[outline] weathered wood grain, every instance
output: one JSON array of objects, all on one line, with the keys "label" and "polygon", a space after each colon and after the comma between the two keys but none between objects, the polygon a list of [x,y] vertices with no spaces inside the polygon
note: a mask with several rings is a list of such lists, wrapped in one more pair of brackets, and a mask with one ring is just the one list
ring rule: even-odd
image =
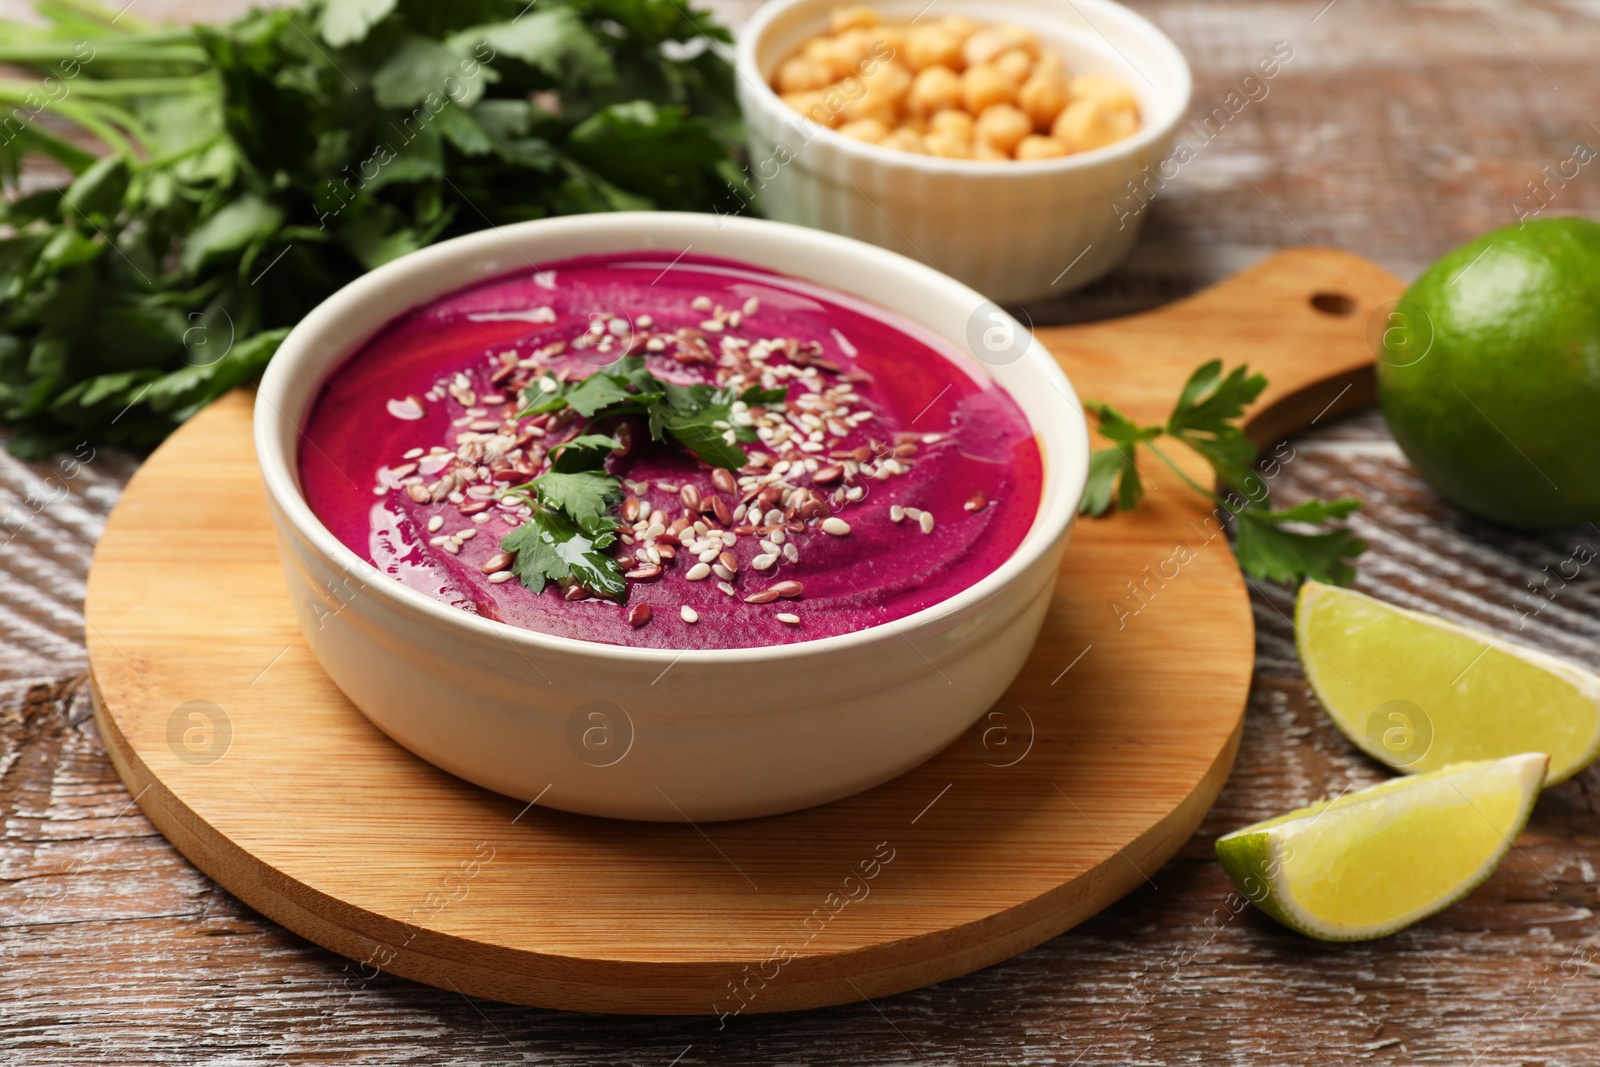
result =
[{"label": "weathered wood grain", "polygon": [[[1228,882],[1209,853],[1216,834],[1382,773],[1338,736],[1308,697],[1293,656],[1286,595],[1257,595],[1258,671],[1236,771],[1198,835],[1146,886],[1086,925],[996,969],[879,1002],[790,1017],[748,1018],[721,1034],[700,1021],[569,1016],[474,1002],[385,976],[364,984],[350,965],[259,918],[186,864],[132,808],[93,733],[82,683],[81,593],[89,546],[133,462],[101,453],[91,468],[105,479],[48,512],[61,540],[0,540],[0,1062],[27,1064],[644,1064],[841,1063],[1014,1064],[1591,1064],[1600,1040],[1600,938],[1595,925],[1600,773],[1593,769],[1547,793],[1509,861],[1465,903],[1395,938],[1367,945],[1326,948],[1292,937],[1250,911],[1231,914]],[[1298,54],[1261,103],[1251,103],[1154,203],[1140,249],[1121,271],[1070,299],[1030,310],[1038,323],[1086,320],[1167,301],[1237,269],[1270,249],[1309,241],[1357,250],[1406,278],[1450,246],[1516,217],[1509,203],[1582,140],[1600,147],[1592,69],[1600,34],[1593,8],[1576,2],[1434,2],[1135,0],[1187,53],[1196,72],[1196,116],[1210,108],[1277,39],[1292,41]],[[1275,485],[1285,501],[1351,491],[1371,501],[1356,523],[1370,542],[1360,588],[1492,627],[1600,668],[1600,570],[1592,565],[1551,597],[1530,592],[1582,542],[1600,549],[1600,530],[1519,538],[1458,515],[1414,477],[1373,412],[1294,438],[1296,457]],[[1600,214],[1600,184],[1589,168],[1553,196],[1548,212]],[[0,458],[0,499],[8,505],[51,468]],[[134,12],[221,16],[241,4],[142,0]],[[40,585],[41,557],[61,596]]]}]

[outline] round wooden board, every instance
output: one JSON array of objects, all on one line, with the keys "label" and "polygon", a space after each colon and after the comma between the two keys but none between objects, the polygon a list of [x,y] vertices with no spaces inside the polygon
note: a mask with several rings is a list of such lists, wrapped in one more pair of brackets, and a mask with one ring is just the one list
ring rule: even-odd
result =
[{"label": "round wooden board", "polygon": [[[830,805],[777,818],[696,826],[623,823],[571,815],[489,793],[437,770],[388,740],[342,697],[311,657],[290,613],[253,457],[248,393],[221,400],[174,435],[136,474],[110,520],[91,567],[86,617],[98,723],[116,767],[150,820],[192,861],[239,898],[285,926],[372,969],[506,1002],[588,1011],[718,1015],[800,1009],[875,997],[952,977],[1005,959],[1085,920],[1148,878],[1191,834],[1223,784],[1236,750],[1255,655],[1252,615],[1244,581],[1205,506],[1166,472],[1151,470],[1150,499],[1137,513],[1079,524],[1040,643],[1006,700],[941,755],[883,787]],[[1274,380],[1251,429],[1263,441],[1372,399],[1367,319],[1399,282],[1354,256],[1305,250],[1280,254],[1216,288],[1165,310],[1113,322],[1040,331],[1083,395],[1109,401],[1140,420],[1162,419],[1186,375],[1205,358],[1250,362]],[[1338,294],[1351,304],[1330,314],[1309,303],[1313,293]]]}]

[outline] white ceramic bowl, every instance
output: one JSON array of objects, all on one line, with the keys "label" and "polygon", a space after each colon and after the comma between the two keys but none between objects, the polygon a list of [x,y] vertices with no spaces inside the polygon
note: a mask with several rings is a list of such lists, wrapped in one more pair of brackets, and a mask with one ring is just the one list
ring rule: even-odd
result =
[{"label": "white ceramic bowl", "polygon": [[775,0],[762,6],[740,34],[737,50],[738,91],[750,148],[749,180],[764,215],[853,237],[920,259],[998,301],[1018,302],[1065,292],[1097,279],[1127,256],[1145,216],[1131,186],[1157,173],[1190,102],[1192,83],[1188,65],[1176,46],[1147,20],[1111,0],[882,0],[871,5],[891,22],[961,15],[986,23],[1010,22],[1027,27],[1066,61],[1069,73],[1107,73],[1123,79],[1139,97],[1142,125],[1135,135],[1111,146],[1054,160],[1030,162],[979,162],[919,156],[852,140],[797,114],[769,87],[776,68],[807,40],[826,30],[829,14],[840,0]]},{"label": "white ceramic bowl", "polygon": [[[955,739],[1004,692],[1024,662],[1040,628],[1087,473],[1087,426],[1072,389],[1044,347],[972,291],[920,264],[861,242],[778,223],[687,214],[633,213],[542,220],[462,237],[408,255],[364,276],[327,299],[293,330],[265,372],[255,412],[256,446],[293,606],[311,649],[334,682],[380,729],[421,757],[489,789],[564,810],[605,816],[665,821],[730,819],[794,810],[852,794],[906,771]],[[781,648],[679,651],[629,648],[551,636],[466,614],[389,579],[338,541],[313,514],[300,490],[296,457],[301,425],[328,374],[392,318],[457,288],[537,264],[584,254],[689,247],[699,254],[740,260],[859,295],[963,345],[975,327],[1018,330],[1016,347],[984,357],[1036,429],[1045,463],[1045,488],[1035,523],[1012,558],[972,587],[945,602],[887,625]]]}]

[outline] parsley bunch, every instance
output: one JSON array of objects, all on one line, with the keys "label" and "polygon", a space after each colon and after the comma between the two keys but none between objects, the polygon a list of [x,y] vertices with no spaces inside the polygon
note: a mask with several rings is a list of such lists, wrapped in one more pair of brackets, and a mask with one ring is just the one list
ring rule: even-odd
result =
[{"label": "parsley bunch", "polygon": [[[1308,579],[1346,585],[1356,576],[1352,560],[1366,550],[1366,544],[1345,527],[1319,531],[1304,529],[1341,520],[1362,506],[1358,499],[1313,500],[1279,511],[1265,506],[1265,485],[1254,469],[1258,452],[1237,423],[1266,387],[1267,379],[1241,365],[1223,376],[1221,360],[1212,360],[1194,371],[1165,425],[1141,427],[1109,405],[1091,401],[1084,405],[1096,418],[1100,435],[1113,443],[1111,447],[1093,452],[1080,513],[1096,517],[1136,507],[1145,493],[1137,462],[1140,447],[1146,448],[1194,490],[1207,497],[1235,520],[1235,554],[1243,571],[1251,577],[1292,584]],[[1156,442],[1163,437],[1176,439],[1203,457],[1232,491],[1222,496],[1201,486],[1185,474]]]},{"label": "parsley bunch", "polygon": [[[621,599],[627,590],[620,562],[605,552],[615,544],[621,526],[610,510],[622,501],[622,479],[603,470],[608,455],[625,447],[616,436],[587,432],[552,448],[550,469],[532,481],[507,491],[529,503],[533,516],[501,541],[500,549],[515,556],[511,569],[525,587],[540,593],[548,581],[579,585],[596,594]],[[525,389],[521,418],[571,409],[594,424],[632,416],[645,417],[653,441],[673,441],[709,465],[737,470],[750,461],[739,443],[756,440],[755,430],[737,424],[734,406],[774,404],[785,399],[785,389],[718,389],[706,384],[681,385],[658,378],[646,367],[644,357],[628,356],[578,381],[560,382],[546,375]]]},{"label": "parsley bunch", "polygon": [[[40,3],[41,25],[0,20],[0,61],[36,77],[0,81],[0,177],[10,194],[0,204],[0,422],[13,429],[12,449],[36,455],[82,439],[149,446],[210,400],[260,372],[289,327],[340,285],[406,252],[467,231],[553,215],[627,209],[708,210],[733,197],[739,127],[731,67],[714,44],[731,38],[685,0],[322,0],[249,14],[227,25],[166,29],[87,0]],[[18,185],[25,158],[71,172]]]}]

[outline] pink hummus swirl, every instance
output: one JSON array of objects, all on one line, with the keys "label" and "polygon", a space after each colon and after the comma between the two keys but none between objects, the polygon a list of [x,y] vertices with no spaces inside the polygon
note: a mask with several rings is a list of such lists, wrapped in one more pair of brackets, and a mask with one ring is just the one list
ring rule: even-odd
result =
[{"label": "pink hummus swirl", "polygon": [[[997,569],[1021,543],[1037,514],[1043,474],[1038,444],[1019,407],[970,357],[927,331],[856,298],[742,264],[656,250],[554,262],[454,292],[394,320],[337,369],[322,388],[301,438],[300,475],[307,502],[338,539],[389,577],[461,610],[555,636],[638,647],[716,649],[786,645],[887,624],[948,599]],[[610,550],[628,575],[624,603],[556,582],[535,594],[514,577],[500,541],[530,517],[527,503],[505,492],[546,470],[550,448],[591,428],[573,410],[520,418],[524,390],[586,377],[626,354],[642,356],[653,375],[676,382],[784,390],[783,402],[734,412],[750,462],[738,471],[714,469],[670,442],[653,442],[643,424],[607,426],[629,443],[605,467],[623,480],[620,539]]]}]

